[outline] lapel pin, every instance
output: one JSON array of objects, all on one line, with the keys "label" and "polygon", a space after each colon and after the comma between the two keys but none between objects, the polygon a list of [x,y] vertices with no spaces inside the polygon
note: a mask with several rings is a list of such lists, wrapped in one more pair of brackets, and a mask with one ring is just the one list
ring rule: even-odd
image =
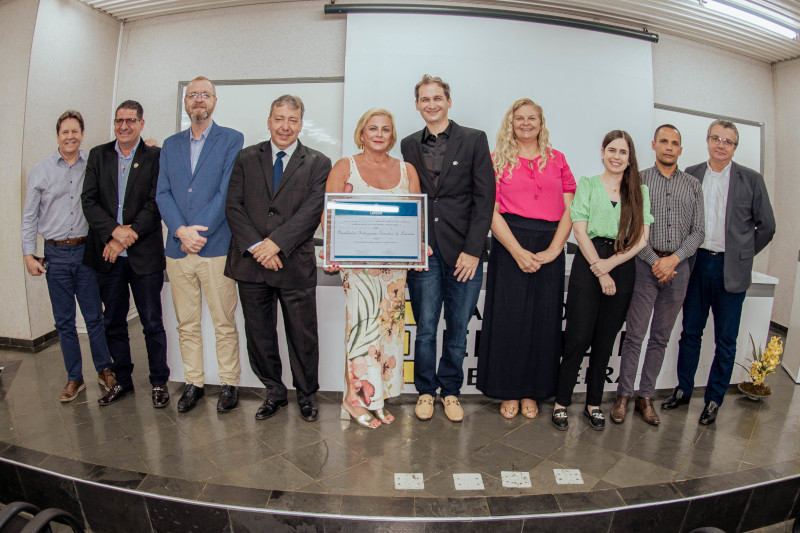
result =
[{"label": "lapel pin", "polygon": [[139,164],[140,163],[134,163],[133,168],[138,168]]},{"label": "lapel pin", "polygon": [[456,166],[458,165],[458,161],[453,161],[453,165]]}]

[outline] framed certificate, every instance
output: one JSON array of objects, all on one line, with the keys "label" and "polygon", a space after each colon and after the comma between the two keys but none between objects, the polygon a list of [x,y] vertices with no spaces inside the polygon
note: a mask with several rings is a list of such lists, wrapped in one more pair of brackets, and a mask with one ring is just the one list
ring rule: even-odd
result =
[{"label": "framed certificate", "polygon": [[426,215],[427,209],[427,195],[421,194],[394,195],[377,194],[325,193],[325,235],[323,247],[324,267],[332,266],[376,268],[428,268]]}]

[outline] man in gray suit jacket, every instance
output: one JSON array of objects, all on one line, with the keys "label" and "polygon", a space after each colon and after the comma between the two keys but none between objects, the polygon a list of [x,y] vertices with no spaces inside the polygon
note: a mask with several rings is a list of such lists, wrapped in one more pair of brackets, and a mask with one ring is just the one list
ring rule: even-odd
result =
[{"label": "man in gray suit jacket", "polygon": [[758,172],[731,162],[740,137],[734,123],[717,119],[709,127],[707,137],[709,162],[686,168],[686,172],[698,178],[702,183],[705,206],[705,238],[697,253],[683,306],[683,329],[679,343],[678,368],[678,384],[671,396],[662,403],[663,409],[672,409],[688,402],[692,394],[700,353],[703,330],[708,319],[709,309],[713,310],[716,348],[705,394],[705,407],[699,419],[699,424],[708,425],[714,422],[730,381],[736,354],[736,345],[743,303],[747,289],[750,285],[753,259],[771,240],[775,231],[775,220],[763,178]]}]

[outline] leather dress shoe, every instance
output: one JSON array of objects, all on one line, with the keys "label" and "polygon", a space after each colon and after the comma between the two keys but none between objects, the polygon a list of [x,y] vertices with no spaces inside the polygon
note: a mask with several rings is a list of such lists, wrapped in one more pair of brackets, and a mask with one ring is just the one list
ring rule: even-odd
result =
[{"label": "leather dress shoe", "polygon": [[75,381],[73,380],[69,380],[60,394],[60,401],[63,403],[70,402],[77,398],[78,393],[85,389],[85,383],[83,379]]},{"label": "leather dress shoe", "polygon": [[558,408],[553,411],[551,418],[552,422],[556,429],[562,431],[566,431],[569,425],[568,420],[568,416],[566,408]]},{"label": "leather dress shoe", "polygon": [[275,415],[278,411],[280,407],[288,405],[288,401],[286,400],[277,401],[270,398],[267,398],[262,404],[257,411],[255,417],[258,420],[263,420],[271,417]]},{"label": "leather dress shoe", "polygon": [[168,389],[166,385],[155,385],[152,389],[152,400],[154,408],[162,408],[167,406],[170,400],[170,395]]},{"label": "leather dress shoe", "polygon": [[644,397],[637,397],[635,404],[635,411],[640,412],[644,421],[651,425],[659,425],[660,420],[655,410],[652,402],[652,398]]},{"label": "leather dress shoe", "polygon": [[706,403],[705,407],[702,412],[699,419],[699,423],[702,425],[709,425],[715,422],[718,412],[719,406],[715,402],[711,401]]},{"label": "leather dress shoe", "polygon": [[676,386],[673,391],[672,394],[661,403],[661,408],[668,410],[674,409],[682,405],[688,404],[690,400],[690,397],[685,396],[683,392],[680,388]]},{"label": "leather dress shoe", "polygon": [[630,397],[618,395],[612,408],[610,413],[610,417],[612,421],[616,424],[622,424],[625,420],[628,404],[631,398]]},{"label": "leather dress shoe", "polygon": [[132,385],[126,387],[116,383],[110,390],[107,394],[98,400],[99,406],[107,406],[112,404],[122,399],[125,395],[134,391],[134,387]]},{"label": "leather dress shoe", "polygon": [[205,392],[203,387],[198,387],[192,384],[187,384],[177,404],[177,412],[184,413],[190,411],[195,407],[200,399],[204,397]]},{"label": "leather dress shoe", "polygon": [[230,385],[222,385],[217,403],[217,412],[228,412],[234,409],[238,404],[238,387]]},{"label": "leather dress shoe", "polygon": [[103,369],[103,371],[98,373],[98,381],[105,389],[107,391],[116,384],[116,380],[114,375],[110,368],[107,367]]},{"label": "leather dress shoe", "polygon": [[318,414],[318,409],[314,401],[309,401],[300,405],[300,410],[302,418],[306,421],[311,422],[316,421]]},{"label": "leather dress shoe", "polygon": [[598,431],[604,430],[605,424],[605,420],[604,415],[601,409],[597,408],[589,411],[588,407],[585,407],[584,414],[588,419],[591,429]]}]

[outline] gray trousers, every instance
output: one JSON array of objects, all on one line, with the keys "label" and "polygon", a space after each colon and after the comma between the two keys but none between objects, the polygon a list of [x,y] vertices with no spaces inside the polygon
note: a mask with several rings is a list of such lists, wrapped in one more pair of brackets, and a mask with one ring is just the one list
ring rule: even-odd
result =
[{"label": "gray trousers", "polygon": [[645,260],[635,257],[636,277],[632,298],[626,319],[626,333],[622,349],[617,394],[621,396],[632,397],[637,373],[643,340],[650,325],[650,334],[646,349],[639,387],[639,397],[652,397],[658,375],[661,369],[666,348],[676,319],[684,300],[690,275],[689,261],[681,261],[676,268],[677,273],[671,281],[660,284],[653,274],[650,266]]}]

